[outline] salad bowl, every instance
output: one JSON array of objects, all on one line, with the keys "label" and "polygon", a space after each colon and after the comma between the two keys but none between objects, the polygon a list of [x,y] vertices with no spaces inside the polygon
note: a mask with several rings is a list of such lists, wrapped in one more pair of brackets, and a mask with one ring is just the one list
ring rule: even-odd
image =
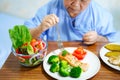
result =
[{"label": "salad bowl", "polygon": [[[21,51],[20,53],[20,48],[18,52],[17,48],[16,51],[13,47],[11,48],[12,52],[16,57],[21,65],[27,67],[34,67],[40,64],[44,59],[46,55],[47,51],[47,42],[43,40],[40,40],[40,43],[37,44],[41,44],[42,43],[41,47],[42,45],[42,48],[40,49],[36,48],[37,50],[38,51],[31,54],[27,54],[29,53],[27,52],[28,50],[23,53]],[[34,50],[35,50],[35,49],[34,48]]]}]

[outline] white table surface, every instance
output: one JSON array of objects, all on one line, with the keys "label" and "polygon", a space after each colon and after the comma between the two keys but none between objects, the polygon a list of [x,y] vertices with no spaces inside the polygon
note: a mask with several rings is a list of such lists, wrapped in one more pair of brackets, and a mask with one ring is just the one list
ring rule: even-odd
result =
[{"label": "white table surface", "polygon": [[11,41],[9,37],[9,32],[7,31],[11,28],[13,28],[13,26],[19,24],[23,24],[24,23],[24,19],[9,15],[8,14],[0,13],[0,68],[2,68],[2,67],[10,53],[11,53]]}]

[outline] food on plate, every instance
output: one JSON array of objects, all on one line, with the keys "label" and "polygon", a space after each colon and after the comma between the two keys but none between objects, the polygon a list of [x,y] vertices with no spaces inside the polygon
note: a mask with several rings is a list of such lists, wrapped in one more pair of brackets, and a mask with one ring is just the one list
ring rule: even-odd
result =
[{"label": "food on plate", "polygon": [[104,55],[107,57],[108,57],[108,62],[116,66],[120,66],[120,45],[118,44],[113,43],[111,44],[106,44],[104,47],[109,50],[111,50]]},{"label": "food on plate", "polygon": [[118,66],[120,66],[120,52],[108,52],[104,55],[109,58],[108,61],[112,64]]},{"label": "food on plate", "polygon": [[59,57],[57,55],[53,55],[49,57],[48,62],[49,64],[58,63],[59,61]]},{"label": "food on plate", "polygon": [[61,76],[66,77],[70,75],[71,69],[72,67],[66,62],[68,61],[62,60],[60,62],[60,66],[59,73]]},{"label": "food on plate", "polygon": [[57,63],[53,63],[50,68],[50,71],[54,73],[59,71],[59,64]]},{"label": "food on plate", "polygon": [[[74,57],[73,53],[69,53],[67,50],[63,50],[62,52],[57,55],[52,55],[48,58],[47,62],[50,66],[50,70],[49,68],[50,72],[54,73],[57,72],[58,72],[60,76],[65,77],[69,76],[75,78],[81,77],[80,76],[82,72],[86,72],[87,71],[89,67],[88,63],[84,63],[75,56]],[[75,50],[74,51],[75,53]]]},{"label": "food on plate", "polygon": [[105,56],[110,57],[116,57],[120,56],[120,52],[107,52],[105,55]]},{"label": "food on plate", "polygon": [[112,64],[120,67],[120,56],[116,57],[109,57],[109,60],[108,61]]},{"label": "food on plate", "polygon": [[78,47],[73,53],[74,56],[79,60],[85,59],[84,58],[86,54],[86,51],[82,48],[84,47]]},{"label": "food on plate", "polygon": [[82,71],[82,69],[78,66],[74,67],[73,67],[70,72],[70,76],[72,77],[77,78],[81,75]]},{"label": "food on plate", "polygon": [[106,43],[105,48],[111,51],[120,51],[120,45],[118,44],[107,44]]},{"label": "food on plate", "polygon": [[46,54],[46,43],[45,41],[41,39],[37,40],[38,39],[33,39],[30,33],[28,28],[24,25],[15,25],[13,29],[9,29],[9,35],[12,42],[12,51],[18,59],[22,65],[27,66],[32,66],[40,64],[40,63],[43,59]]},{"label": "food on plate", "polygon": [[[81,67],[84,72],[88,70],[89,66],[89,64],[88,63],[84,63],[79,60],[78,59],[77,57],[73,55],[75,53],[71,54],[69,52],[64,56],[63,57],[61,52],[59,55],[60,59],[62,60],[66,60],[70,65],[74,67],[79,66]],[[76,48],[75,52],[77,50]]]}]

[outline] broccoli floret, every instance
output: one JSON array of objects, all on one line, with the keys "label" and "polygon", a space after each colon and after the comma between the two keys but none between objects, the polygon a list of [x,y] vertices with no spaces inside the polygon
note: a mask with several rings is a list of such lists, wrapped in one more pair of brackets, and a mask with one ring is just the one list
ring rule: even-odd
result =
[{"label": "broccoli floret", "polygon": [[63,67],[68,66],[68,62],[64,60],[61,60],[60,63],[60,67]]},{"label": "broccoli floret", "polygon": [[82,73],[82,69],[78,66],[79,67],[73,67],[70,72],[70,76],[74,78],[78,78],[81,74]]},{"label": "broccoli floret", "polygon": [[69,65],[61,67],[60,66],[59,74],[64,77],[66,77],[70,75],[71,66]]},{"label": "broccoli floret", "polygon": [[50,68],[50,71],[54,73],[59,71],[59,64],[57,63],[53,63]]},{"label": "broccoli floret", "polygon": [[59,57],[56,55],[51,55],[48,60],[48,63],[51,64],[59,62]]},{"label": "broccoli floret", "polygon": [[67,50],[63,50],[62,52],[62,56],[66,56],[67,53],[68,55],[68,51]]}]

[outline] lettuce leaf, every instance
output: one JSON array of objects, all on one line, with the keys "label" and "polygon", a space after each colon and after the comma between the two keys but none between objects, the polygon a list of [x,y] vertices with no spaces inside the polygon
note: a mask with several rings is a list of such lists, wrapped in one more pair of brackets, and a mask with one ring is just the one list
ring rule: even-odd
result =
[{"label": "lettuce leaf", "polygon": [[14,29],[9,29],[9,35],[12,42],[12,45],[14,49],[21,47],[24,43],[29,42],[31,41],[32,37],[30,33],[28,28],[24,25],[16,25],[12,28]]}]

